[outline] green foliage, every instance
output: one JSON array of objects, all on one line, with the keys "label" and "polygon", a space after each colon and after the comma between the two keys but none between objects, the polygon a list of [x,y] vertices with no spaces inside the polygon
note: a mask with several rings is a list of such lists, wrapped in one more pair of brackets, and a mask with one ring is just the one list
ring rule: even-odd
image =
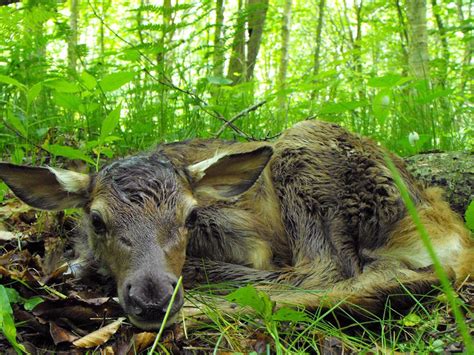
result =
[{"label": "green foliage", "polygon": [[0,329],[2,333],[18,354],[27,352],[23,345],[19,344],[16,339],[16,334],[17,332],[13,317],[13,310],[11,305],[15,303],[23,303],[26,310],[30,310],[43,301],[38,296],[28,300],[22,298],[15,289],[7,288],[0,284]]},{"label": "green foliage", "polygon": [[465,213],[466,226],[472,231],[474,232],[474,201],[471,201]]}]

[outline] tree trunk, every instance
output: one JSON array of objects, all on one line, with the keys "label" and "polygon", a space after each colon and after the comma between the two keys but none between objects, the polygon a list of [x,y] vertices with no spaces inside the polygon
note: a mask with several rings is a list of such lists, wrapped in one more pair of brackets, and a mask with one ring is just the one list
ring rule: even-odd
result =
[{"label": "tree trunk", "polygon": [[442,187],[446,192],[445,197],[455,211],[463,216],[469,204],[474,198],[474,153],[456,152],[448,152],[446,153],[435,153],[419,154],[405,159],[409,170],[420,181],[428,185]]},{"label": "tree trunk", "polygon": [[429,69],[428,40],[426,14],[426,0],[407,0],[407,8],[408,26],[410,43],[409,44],[409,67],[412,75],[419,79],[429,79]]},{"label": "tree trunk", "polygon": [[444,26],[443,21],[439,13],[439,7],[436,0],[431,0],[432,8],[433,13],[435,18],[438,29],[438,31],[442,48],[442,55],[444,62],[444,66],[443,66],[440,79],[438,79],[440,83],[443,88],[445,87],[446,80],[448,72],[449,59],[450,57],[449,48],[447,38],[446,30]]},{"label": "tree trunk", "polygon": [[71,75],[73,76],[76,74],[77,66],[77,42],[78,34],[79,0],[71,0],[70,5],[70,17],[69,21],[70,27],[70,33],[68,37],[68,67]]},{"label": "tree trunk", "polygon": [[316,33],[316,45],[314,54],[313,71],[313,75],[316,76],[319,74],[320,66],[320,59],[321,43],[321,39],[323,24],[325,5],[325,0],[321,0],[319,1],[318,10],[318,17]]},{"label": "tree trunk", "polygon": [[[320,57],[322,38],[322,32],[324,17],[325,4],[325,0],[320,0],[318,7],[318,16],[316,32],[316,39],[313,63],[313,72],[314,82],[316,82],[316,78],[319,73],[320,69]],[[311,101],[315,100],[317,94],[317,90],[311,90]]]},{"label": "tree trunk", "polygon": [[247,8],[248,14],[248,35],[247,60],[246,80],[248,81],[252,79],[257,58],[261,43],[266,16],[267,13],[269,0],[248,0],[248,4]]},{"label": "tree trunk", "polygon": [[217,77],[223,77],[224,67],[224,63],[225,59],[224,54],[223,28],[224,18],[224,0],[216,0],[216,16],[214,38],[213,69],[213,75]]},{"label": "tree trunk", "polygon": [[[466,20],[464,15],[463,8],[463,0],[457,0],[458,17],[461,24],[461,30],[463,33],[465,41],[465,51],[463,61],[462,73],[461,78],[461,91],[464,91],[466,84],[468,81],[472,83],[472,80],[469,79],[471,74],[469,69],[471,60],[474,50],[474,37],[471,32],[473,30],[470,21]],[[472,9],[472,1],[470,1],[468,5],[468,9]],[[471,16],[470,10],[467,17],[469,19]]]},{"label": "tree trunk", "polygon": [[283,126],[283,122],[287,121],[286,120],[287,112],[287,94],[285,93],[288,64],[289,41],[290,37],[291,16],[291,12],[292,0],[285,0],[282,22],[281,33],[281,53],[279,70],[277,86],[279,91],[278,94],[278,117],[277,117],[280,129]]},{"label": "tree trunk", "polygon": [[400,0],[395,0],[395,5],[399,22],[400,27],[399,25],[400,30],[399,32],[401,49],[404,61],[404,66],[402,72],[405,76],[408,64],[408,52],[407,48],[409,41],[409,39],[407,29],[404,18],[403,10],[400,3]]},{"label": "tree trunk", "polygon": [[239,0],[239,5],[233,40],[232,45],[232,50],[229,62],[228,73],[227,77],[235,84],[239,83],[245,80],[246,76],[246,64],[245,47],[245,10],[243,4],[243,0]]}]

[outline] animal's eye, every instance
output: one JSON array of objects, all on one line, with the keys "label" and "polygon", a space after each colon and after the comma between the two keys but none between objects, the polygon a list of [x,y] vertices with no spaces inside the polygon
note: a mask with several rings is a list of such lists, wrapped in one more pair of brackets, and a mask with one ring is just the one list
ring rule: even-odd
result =
[{"label": "animal's eye", "polygon": [[105,234],[106,230],[106,227],[104,222],[101,216],[98,212],[93,211],[91,214],[91,223],[95,233],[98,234]]},{"label": "animal's eye", "polygon": [[186,219],[185,223],[185,227],[188,228],[192,228],[194,225],[197,219],[197,216],[198,214],[196,209],[193,209],[190,213]]}]

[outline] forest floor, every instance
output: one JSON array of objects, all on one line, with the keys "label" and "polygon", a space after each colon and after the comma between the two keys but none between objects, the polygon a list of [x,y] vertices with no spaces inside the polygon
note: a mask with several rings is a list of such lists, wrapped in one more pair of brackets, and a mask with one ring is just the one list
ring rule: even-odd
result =
[{"label": "forest floor", "polygon": [[[67,260],[72,257],[71,237],[74,233],[75,216],[34,211],[14,198],[4,199],[0,207],[0,318],[3,329],[0,338],[0,353],[15,353],[15,349],[6,339],[5,334],[17,333],[18,351],[23,346],[28,353],[69,353],[132,354],[148,351],[156,337],[156,333],[143,331],[132,326],[113,297],[114,289],[100,282],[76,280],[69,272]],[[162,335],[156,351],[163,353],[296,353],[348,354],[364,352],[369,353],[448,353],[464,352],[464,347],[452,315],[443,295],[434,295],[428,305],[419,304],[405,315],[396,317],[389,311],[382,321],[375,319],[372,324],[336,325],[320,316],[311,315],[305,322],[277,322],[269,325],[258,319],[226,316],[211,308],[205,311],[213,322],[204,322],[198,318],[188,318],[167,330]],[[472,310],[474,302],[474,282],[466,282],[457,292],[459,300],[463,302],[466,320],[470,331],[474,335],[474,320]],[[13,315],[16,324],[9,324],[6,320],[10,311]]]}]

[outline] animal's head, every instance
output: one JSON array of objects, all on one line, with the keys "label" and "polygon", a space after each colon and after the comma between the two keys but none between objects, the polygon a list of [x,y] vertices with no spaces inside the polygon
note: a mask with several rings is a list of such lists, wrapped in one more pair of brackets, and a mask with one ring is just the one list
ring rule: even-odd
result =
[{"label": "animal's head", "polygon": [[[88,175],[61,169],[18,166],[0,162],[0,176],[18,197],[33,207],[48,210],[58,210],[80,207],[84,210],[84,228],[88,237],[88,245],[101,263],[108,269],[116,281],[119,298],[122,306],[134,324],[145,329],[155,328],[160,325],[183,267],[188,239],[188,230],[196,216],[196,208],[201,204],[209,203],[213,200],[232,198],[245,192],[255,183],[271,156],[272,148],[265,146],[249,152],[236,154],[218,154],[214,157],[183,168],[177,168],[162,154],[136,156],[117,161],[107,166],[96,174]],[[171,316],[175,316],[183,304],[183,290],[180,289],[171,308]]]}]

